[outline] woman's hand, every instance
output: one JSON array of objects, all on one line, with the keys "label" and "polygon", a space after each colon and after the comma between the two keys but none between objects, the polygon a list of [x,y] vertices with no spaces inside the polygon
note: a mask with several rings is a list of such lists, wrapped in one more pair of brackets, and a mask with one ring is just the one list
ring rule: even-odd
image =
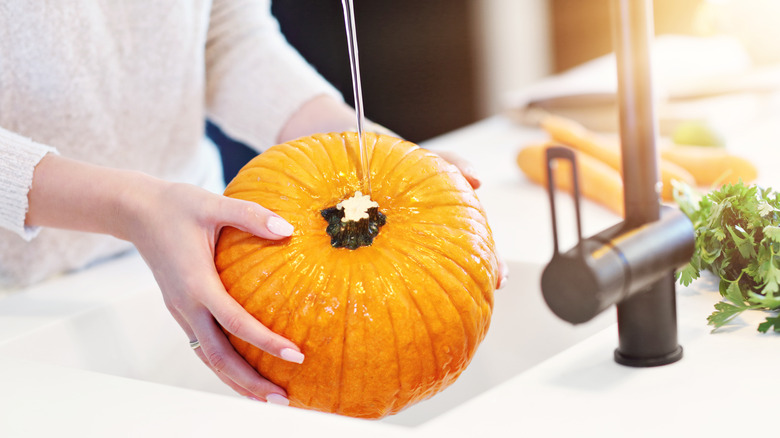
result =
[{"label": "woman's hand", "polygon": [[472,188],[477,189],[482,185],[474,167],[469,161],[455,153],[450,151],[435,151],[434,153],[438,155],[445,160],[457,167],[472,187]]},{"label": "woman's hand", "polygon": [[231,297],[226,292],[214,267],[214,249],[222,226],[232,226],[266,239],[282,239],[292,234],[294,228],[279,216],[254,203],[215,195],[192,185],[172,184],[153,194],[143,194],[154,198],[138,202],[146,206],[137,227],[133,232],[131,239],[151,269],[162,291],[167,307],[191,341],[198,340],[200,347],[194,349],[199,358],[217,374],[222,381],[244,396],[287,404],[285,390],[262,377],[234,350],[225,335],[224,330],[273,355],[289,361],[300,363],[305,359],[296,345],[266,328]]},{"label": "woman's hand", "polygon": [[223,197],[190,185],[169,183],[140,173],[109,169],[55,156],[47,156],[38,164],[29,196],[30,205],[26,225],[49,226],[109,234],[133,242],[153,272],[169,310],[191,341],[200,343],[194,352],[223,381],[239,393],[252,398],[287,404],[286,391],[261,376],[235,351],[227,339],[223,329],[269,353],[286,360],[299,363],[304,359],[298,348],[290,341],[272,332],[244,310],[224,289],[214,266],[214,249],[221,227],[232,226],[267,239],[281,239],[292,234],[292,226],[277,215],[254,203]]}]

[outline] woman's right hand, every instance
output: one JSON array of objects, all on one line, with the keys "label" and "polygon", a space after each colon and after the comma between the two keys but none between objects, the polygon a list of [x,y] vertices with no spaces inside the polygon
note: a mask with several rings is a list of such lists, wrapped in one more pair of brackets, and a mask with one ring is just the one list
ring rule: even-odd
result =
[{"label": "woman's right hand", "polygon": [[268,329],[252,316],[225,291],[214,265],[214,250],[221,228],[231,226],[266,239],[282,239],[292,235],[293,227],[282,218],[257,204],[213,194],[195,186],[172,183],[153,195],[154,199],[137,200],[145,209],[129,239],[134,243],[152,271],[162,292],[169,310],[191,341],[198,340],[200,347],[194,351],[223,381],[242,395],[283,404],[288,404],[284,389],[262,378],[233,348],[222,329],[275,356],[289,361],[301,363],[304,358],[297,346]]},{"label": "woman's right hand", "polygon": [[225,383],[244,396],[284,404],[288,403],[284,389],[262,377],[233,349],[223,329],[269,353],[286,360],[299,363],[305,359],[296,345],[271,331],[254,318],[225,291],[214,266],[214,248],[221,229],[226,226],[232,226],[266,239],[282,239],[293,233],[292,226],[277,215],[254,203],[224,197],[191,185],[170,183],[138,173],[104,168],[55,156],[46,156],[35,170],[33,189],[29,193],[30,206],[26,225],[39,225],[110,234],[134,243],[153,273],[169,310],[190,340],[200,342],[194,353]]}]

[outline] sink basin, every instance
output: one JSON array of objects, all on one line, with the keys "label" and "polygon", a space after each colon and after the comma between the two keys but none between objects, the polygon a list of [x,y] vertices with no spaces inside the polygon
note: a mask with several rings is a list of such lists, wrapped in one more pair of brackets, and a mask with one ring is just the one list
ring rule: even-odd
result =
[{"label": "sink basin", "polygon": [[[90,297],[79,296],[83,291],[68,292],[70,278],[64,278],[60,287],[42,291],[30,290],[23,296],[7,298],[0,311],[4,324],[39,319],[48,321],[34,330],[20,330],[20,335],[0,342],[0,353],[61,366],[229,396],[237,396],[205,367],[189,348],[186,337],[165,308],[161,297],[145,267],[136,255],[95,268],[90,275],[133,280],[114,282],[118,289],[90,292]],[[418,426],[468,401],[571,346],[614,322],[613,312],[606,312],[587,324],[573,326],[558,319],[548,310],[541,297],[538,285],[542,267],[536,264],[509,261],[510,279],[505,288],[496,292],[494,313],[489,332],[469,367],[456,383],[439,394],[381,422],[408,427]]]}]

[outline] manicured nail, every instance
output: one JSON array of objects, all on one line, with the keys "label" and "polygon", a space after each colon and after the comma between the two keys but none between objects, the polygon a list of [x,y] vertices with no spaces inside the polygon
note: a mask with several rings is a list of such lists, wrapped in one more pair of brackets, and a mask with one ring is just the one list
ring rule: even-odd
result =
[{"label": "manicured nail", "polygon": [[285,397],[279,394],[274,393],[270,393],[266,398],[268,402],[273,404],[285,406],[289,406],[289,400]]},{"label": "manicured nail", "polygon": [[281,350],[280,354],[281,358],[287,361],[300,364],[304,361],[304,355],[300,352],[297,351],[290,348],[286,348]]},{"label": "manicured nail", "polygon": [[276,216],[271,216],[267,221],[266,225],[269,231],[280,236],[291,236],[295,228],[289,223],[280,217]]},{"label": "manicured nail", "polygon": [[501,277],[501,278],[498,289],[500,290],[505,288],[508,278],[509,277],[505,275]]}]

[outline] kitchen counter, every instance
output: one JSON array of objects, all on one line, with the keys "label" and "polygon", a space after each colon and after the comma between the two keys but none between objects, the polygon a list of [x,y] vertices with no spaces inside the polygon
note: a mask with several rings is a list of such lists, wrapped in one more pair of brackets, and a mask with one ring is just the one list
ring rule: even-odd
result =
[{"label": "kitchen counter", "polygon": [[[443,405],[436,413],[414,418],[417,406],[384,421],[365,421],[253,402],[230,394],[188,349],[187,340],[165,309],[152,276],[137,253],[130,253],[73,274],[60,277],[0,298],[0,437],[51,436],[239,436],[243,435],[328,436],[489,436],[627,436],[729,436],[756,436],[773,428],[777,383],[774,370],[780,361],[780,336],[755,332],[762,314],[745,314],[732,325],[713,334],[705,319],[719,299],[714,279],[707,277],[678,292],[679,333],[685,356],[679,363],[657,368],[629,368],[615,364],[611,357],[618,340],[612,308],[591,323],[574,327],[554,319],[539,296],[538,274],[553,252],[547,193],[524,178],[513,162],[519,146],[545,137],[542,132],[516,124],[504,116],[496,116],[425,143],[432,149],[452,149],[472,161],[484,182],[478,192],[487,211],[500,253],[511,268],[508,287],[496,293],[496,320],[474,362],[462,377],[465,382],[499,376],[471,392],[459,390],[460,381],[429,401]],[[771,152],[777,128],[764,124],[736,140],[761,167],[763,181],[770,184],[778,152]],[[583,203],[584,235],[589,235],[619,221],[617,217],[595,204]],[[562,249],[573,245],[573,221],[561,220]],[[559,217],[573,219],[573,209],[565,195],[560,197]],[[515,363],[500,355],[511,350]],[[461,401],[446,403],[462,392]],[[420,412],[425,412],[427,401],[420,404]]]}]

